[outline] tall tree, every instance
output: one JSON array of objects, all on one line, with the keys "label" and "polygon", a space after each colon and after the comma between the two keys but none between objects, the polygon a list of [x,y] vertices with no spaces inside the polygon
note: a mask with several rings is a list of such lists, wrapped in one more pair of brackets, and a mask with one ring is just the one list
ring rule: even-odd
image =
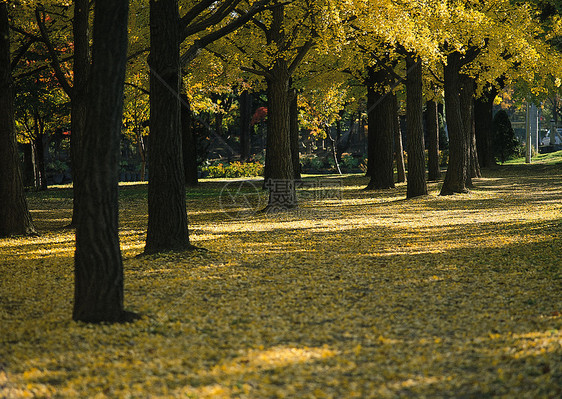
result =
[{"label": "tall tree", "polygon": [[426,102],[426,126],[428,141],[428,181],[435,181],[440,179],[439,150],[439,126],[438,105],[435,100],[430,100]]},{"label": "tall tree", "polygon": [[480,166],[485,168],[495,166],[496,164],[493,147],[493,112],[494,100],[498,93],[498,90],[494,87],[490,85],[490,87],[485,88],[483,94],[475,100],[475,106],[474,110],[475,114],[475,133],[477,150]]},{"label": "tall tree", "polygon": [[[237,29],[249,20],[266,5],[269,0],[261,0],[243,9],[239,0],[217,2],[213,0],[206,0],[194,3],[181,17],[177,0],[150,0],[150,54],[148,60],[150,71],[150,127],[148,151],[149,167],[148,210],[149,215],[145,254],[174,250],[185,250],[192,249],[189,238],[188,224],[185,195],[185,165],[193,165],[196,161],[195,140],[188,138],[182,144],[182,132],[188,134],[193,132],[186,126],[182,130],[180,101],[181,85],[181,68],[188,68],[190,64],[205,47]],[[195,36],[196,38],[180,56],[180,44]],[[191,158],[184,160],[184,153]],[[183,122],[188,123],[186,116]]]},{"label": "tall tree", "polygon": [[394,104],[395,100],[392,93],[387,89],[388,85],[389,74],[385,68],[369,67],[367,81],[367,104],[368,126],[368,172],[371,180],[365,189],[383,189],[394,188],[393,156],[394,152],[393,143],[395,124]]},{"label": "tall tree", "polygon": [[148,189],[148,226],[145,250],[146,254],[169,250],[185,250],[190,248],[185,195],[185,179],[182,154],[180,107],[180,57],[179,12],[177,0],[150,0],[150,54],[148,60],[150,71],[150,132],[148,142],[148,155],[150,175]]},{"label": "tall tree", "polygon": [[448,130],[449,134],[449,160],[448,167],[443,185],[441,189],[440,195],[450,195],[456,193],[464,193],[468,192],[467,185],[467,180],[469,176],[469,129],[465,127],[465,119],[463,119],[463,106],[466,113],[468,105],[467,100],[468,96],[464,96],[465,101],[461,101],[461,93],[463,89],[461,72],[461,68],[475,59],[478,54],[478,49],[474,48],[468,53],[463,54],[456,50],[449,53],[447,57],[447,63],[444,68],[445,96],[445,104]]},{"label": "tall tree", "polygon": [[[87,85],[89,77],[90,61],[90,39],[89,30],[90,4],[89,0],[74,0],[73,25],[72,23],[74,53],[73,58],[73,74],[74,79],[71,84],[61,65],[60,58],[50,38],[46,23],[47,19],[45,9],[42,5],[38,5],[35,12],[35,16],[42,40],[48,51],[54,73],[62,88],[71,100],[71,159],[73,175],[77,176],[84,160],[79,156],[81,143],[80,138],[86,127],[86,108],[88,103],[87,90]],[[74,178],[73,187],[74,197],[73,214],[70,226],[76,227],[77,215],[79,208],[78,198],[80,198],[80,180]]]},{"label": "tall tree", "polygon": [[[264,45],[268,48],[267,57],[263,58],[265,52],[254,53],[255,49],[242,49],[252,60],[254,68],[242,68],[246,71],[264,77],[267,84],[268,107],[266,155],[265,180],[264,185],[269,191],[269,200],[265,211],[289,209],[297,207],[297,199],[295,187],[295,166],[297,161],[292,159],[296,155],[295,146],[290,144],[295,141],[291,139],[291,101],[290,84],[291,78],[313,45],[316,34],[314,26],[314,11],[311,4],[302,4],[298,2],[287,4],[275,1],[272,8],[262,20],[254,19],[252,28],[256,29]],[[300,14],[298,18],[290,13]]]},{"label": "tall tree", "polygon": [[127,54],[127,36],[128,0],[97,0],[95,6],[91,73],[87,91],[88,97],[86,119],[86,130],[81,138],[80,157],[89,165],[88,169],[80,168],[76,177],[80,185],[79,195],[80,211],[77,215],[75,266],[75,294],[73,320],[95,323],[129,321],[135,318],[135,314],[125,311],[123,305],[123,264],[119,245],[118,226],[118,179],[119,149],[123,102],[123,91]]},{"label": "tall tree", "polygon": [[419,59],[412,54],[406,56],[407,77],[406,81],[407,101],[407,119],[408,161],[407,198],[411,198],[428,194],[425,175],[425,151],[423,127],[423,73],[421,59]]},{"label": "tall tree", "polygon": [[11,73],[9,24],[7,2],[1,1],[0,6],[0,205],[0,238],[12,235],[23,235],[36,234],[28,208],[24,193],[19,156],[17,151],[14,121],[14,87]]},{"label": "tall tree", "polygon": [[246,161],[249,159],[251,150],[251,120],[252,116],[253,100],[250,91],[246,89],[241,92],[239,97],[240,109],[240,156],[242,161]]},{"label": "tall tree", "polygon": [[394,125],[394,142],[395,160],[397,172],[397,182],[402,183],[407,181],[406,177],[406,173],[404,155],[402,135],[402,131],[400,123],[399,107],[397,95],[393,95],[394,99],[393,113]]}]

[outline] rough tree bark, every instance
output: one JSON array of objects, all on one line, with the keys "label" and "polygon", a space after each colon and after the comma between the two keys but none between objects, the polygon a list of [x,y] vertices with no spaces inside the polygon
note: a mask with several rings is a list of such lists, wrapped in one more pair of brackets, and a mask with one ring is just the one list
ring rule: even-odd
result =
[{"label": "rough tree bark", "polygon": [[492,167],[497,165],[494,154],[493,147],[493,112],[494,100],[498,93],[497,88],[491,87],[484,93],[482,97],[476,99],[474,111],[475,113],[475,132],[478,157],[480,166],[485,168]]},{"label": "rough tree bark", "polygon": [[474,127],[474,97],[476,84],[474,79],[461,73],[460,80],[461,87],[460,96],[461,112],[463,121],[464,135],[465,139],[467,142],[468,160],[467,179],[466,183],[468,187],[473,187],[472,178],[481,177],[477,154]]},{"label": "rough tree bark", "polygon": [[86,129],[81,138],[83,144],[79,155],[89,168],[80,168],[76,177],[80,185],[79,197],[80,209],[77,216],[75,264],[75,297],[73,315],[74,320],[94,323],[103,322],[121,322],[133,320],[137,316],[123,309],[123,266],[119,243],[118,228],[118,184],[119,148],[123,101],[123,89],[126,65],[128,0],[97,0],[95,7],[91,77],[88,86],[88,104],[86,116]]},{"label": "rough tree bark", "polygon": [[[371,90],[368,90],[368,138],[369,142],[368,165],[369,172],[371,179],[366,189],[385,189],[394,188],[393,154],[394,117],[394,100],[392,95],[381,90]],[[369,76],[368,80],[371,87],[377,84],[384,84],[387,78],[387,72],[383,70],[375,70],[369,67]]]},{"label": "rough tree bark", "polygon": [[438,105],[434,100],[426,101],[426,124],[428,143],[428,181],[435,181],[439,180],[441,176],[439,164],[439,134],[438,111]]},{"label": "rough tree bark", "polygon": [[468,142],[463,123],[463,119],[461,109],[461,101],[459,93],[461,93],[460,70],[463,65],[460,52],[451,52],[447,57],[447,64],[444,69],[445,93],[445,103],[447,122],[449,137],[449,161],[447,171],[440,195],[450,195],[456,193],[468,193],[466,185],[468,173]]},{"label": "rough tree bark", "polygon": [[73,178],[73,214],[70,226],[76,227],[78,218],[77,213],[79,212],[80,184],[80,180],[75,178],[79,173],[83,161],[80,156],[81,151],[80,147],[81,143],[80,139],[86,126],[86,117],[88,97],[87,92],[87,88],[90,70],[90,44],[89,25],[90,7],[89,0],[75,0],[73,27],[73,41],[74,45],[73,72],[74,79],[72,89],[67,93],[71,98],[71,162]]},{"label": "rough tree bark", "polygon": [[289,122],[290,135],[291,149],[291,156],[293,164],[294,177],[297,181],[301,179],[301,165],[300,161],[299,140],[299,133],[298,110],[298,94],[296,89],[290,87],[289,99],[290,97]]},{"label": "rough tree bark", "polygon": [[150,0],[150,54],[148,60],[150,68],[150,131],[148,141],[149,176],[148,193],[148,225],[146,243],[144,253],[148,254],[166,251],[191,249],[189,237],[185,195],[185,180],[182,153],[182,145],[180,115],[180,98],[179,19],[178,0]]},{"label": "rough tree bark", "polygon": [[14,89],[11,71],[10,56],[9,22],[6,2],[0,2],[0,205],[0,238],[15,235],[27,235],[36,234],[28,208],[23,186],[20,162],[16,144],[14,117]]},{"label": "rough tree bark", "polygon": [[249,159],[251,150],[251,130],[252,104],[252,96],[248,90],[244,90],[240,95],[240,156],[242,161],[246,161]]},{"label": "rough tree bark", "polygon": [[411,198],[419,196],[427,195],[427,189],[425,173],[425,151],[423,125],[423,94],[422,63],[411,55],[406,56],[406,66],[408,71],[406,80],[407,100],[407,128],[408,150],[408,168],[407,191],[407,198]]},{"label": "rough tree bark", "polygon": [[397,182],[402,183],[407,181],[406,176],[406,172],[404,154],[403,144],[402,139],[402,133],[400,123],[399,108],[397,95],[393,94],[393,109],[394,131],[394,144],[395,160],[397,172]]},{"label": "rough tree bark", "polygon": [[267,152],[269,153],[266,161],[267,167],[267,179],[265,184],[269,191],[269,200],[265,211],[274,211],[293,208],[297,206],[297,201],[294,178],[295,174],[293,166],[290,130],[290,120],[289,74],[287,62],[279,58],[270,72],[272,77],[267,80],[268,86]]},{"label": "rough tree bark", "polygon": [[188,96],[182,93],[181,98],[181,121],[182,143],[182,150],[184,170],[185,182],[186,186],[196,186],[198,182],[197,145],[192,126],[192,116]]}]

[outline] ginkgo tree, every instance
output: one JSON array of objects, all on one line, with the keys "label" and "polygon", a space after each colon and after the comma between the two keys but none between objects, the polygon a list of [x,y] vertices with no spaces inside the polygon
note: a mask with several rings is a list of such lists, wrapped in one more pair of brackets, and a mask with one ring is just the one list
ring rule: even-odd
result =
[{"label": "ginkgo tree", "polygon": [[205,47],[235,30],[247,22],[267,4],[269,0],[261,0],[254,3],[244,3],[240,0],[227,0],[220,2],[209,0],[182,4],[181,11],[177,0],[152,0],[148,3],[150,7],[150,53],[148,59],[150,71],[150,130],[148,142],[148,156],[150,164],[150,175],[148,191],[148,211],[149,215],[145,253],[149,254],[169,250],[183,250],[192,249],[189,239],[185,197],[185,183],[184,162],[182,150],[181,99],[182,87],[181,82],[182,68],[188,69],[190,64]]},{"label": "ginkgo tree", "polygon": [[471,163],[477,162],[472,138],[474,121],[472,101],[479,87],[483,87],[506,75],[510,79],[522,79],[532,83],[537,91],[542,85],[541,81],[554,73],[551,63],[551,48],[544,39],[544,32],[530,8],[524,5],[516,5],[507,0],[498,0],[484,4],[458,1],[445,8],[438,9],[439,23],[443,30],[442,49],[448,58],[444,64],[445,100],[450,140],[450,155],[447,173],[441,192],[442,195],[466,192],[471,178]]},{"label": "ginkgo tree", "polygon": [[23,185],[18,153],[16,145],[16,135],[14,121],[14,85],[12,74],[9,20],[7,2],[1,1],[0,6],[0,199],[2,206],[0,206],[0,238],[12,235],[24,235],[35,234],[35,229],[28,208],[23,189]]}]

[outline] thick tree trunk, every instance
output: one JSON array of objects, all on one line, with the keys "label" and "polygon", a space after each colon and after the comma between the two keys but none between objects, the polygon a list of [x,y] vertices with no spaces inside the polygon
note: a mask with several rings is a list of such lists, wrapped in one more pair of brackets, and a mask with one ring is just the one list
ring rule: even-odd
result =
[{"label": "thick tree trunk", "polygon": [[461,62],[461,54],[457,52],[453,52],[447,56],[447,64],[444,69],[445,91],[445,103],[447,122],[449,137],[449,162],[444,182],[441,190],[440,195],[450,195],[456,193],[468,193],[466,185],[468,173],[468,163],[469,159],[467,135],[463,123],[460,94],[461,90],[460,74]]},{"label": "thick tree trunk", "polygon": [[421,61],[417,62],[413,56],[409,55],[406,58],[406,65],[408,70],[406,83],[407,97],[407,127],[408,149],[408,168],[407,191],[407,198],[411,198],[419,196],[427,195],[427,189],[425,173],[425,151],[423,125],[423,94],[422,65]]},{"label": "thick tree trunk", "polygon": [[0,2],[0,205],[0,238],[15,235],[26,235],[35,234],[35,230],[29,213],[22,180],[20,160],[17,149],[14,120],[14,90],[10,62],[10,47],[8,15],[6,2]]},{"label": "thick tree trunk", "polygon": [[[386,189],[395,187],[394,181],[393,158],[393,138],[395,125],[394,118],[394,100],[392,94],[382,92],[378,93],[374,93],[369,94],[374,97],[367,102],[372,103],[368,111],[368,125],[369,147],[368,161],[370,164],[370,181],[366,189]],[[374,71],[370,68],[369,75],[370,73],[369,82],[385,83],[387,78],[387,74],[384,70]]]},{"label": "thick tree trunk", "polygon": [[123,267],[118,234],[118,176],[120,136],[123,100],[123,87],[127,57],[127,30],[128,0],[96,0],[96,6],[93,39],[93,61],[88,89],[88,110],[86,116],[86,129],[81,137],[83,144],[80,156],[89,168],[80,168],[76,178],[80,185],[79,197],[80,211],[77,216],[75,264],[75,295],[73,320],[95,323],[102,322],[120,322],[132,320],[135,315],[123,310]]},{"label": "thick tree trunk", "polygon": [[287,62],[279,58],[271,71],[272,79],[268,79],[268,120],[267,147],[268,155],[267,159],[268,169],[265,185],[269,192],[269,201],[265,211],[275,211],[293,208],[297,206],[293,164],[293,157],[291,145],[290,122],[289,76]]},{"label": "thick tree trunk", "polygon": [[85,163],[80,157],[81,149],[80,138],[86,126],[86,117],[88,96],[87,93],[87,86],[89,77],[90,65],[89,4],[89,0],[75,0],[74,10],[73,33],[74,52],[73,65],[73,76],[74,76],[71,100],[71,162],[73,178],[73,214],[70,226],[76,227],[77,219],[77,212],[79,212],[79,207],[78,198],[82,197],[79,195],[80,185],[79,179],[74,178],[79,174],[80,167]]},{"label": "thick tree trunk", "polygon": [[461,112],[463,120],[464,136],[467,142],[468,160],[467,179],[466,183],[468,187],[472,187],[472,178],[481,177],[477,156],[474,127],[474,105],[475,83],[474,79],[466,75],[461,74],[460,79],[461,89],[460,94]]},{"label": "thick tree trunk", "polygon": [[179,13],[177,0],[150,0],[150,46],[149,65],[151,70],[150,77],[150,130],[148,144],[149,178],[148,191],[148,224],[145,254],[174,250],[185,250],[190,248],[185,195],[185,177],[183,168],[179,94],[180,88],[179,43]]},{"label": "thick tree trunk", "polygon": [[[264,211],[278,211],[290,209],[297,206],[297,199],[295,187],[295,175],[291,142],[290,110],[291,102],[289,90],[290,84],[290,74],[288,62],[285,58],[278,58],[268,72],[268,91],[267,148],[265,178],[264,185],[269,191],[269,201]],[[284,30],[284,5],[272,9],[272,19],[268,38],[280,48],[286,45],[286,36]]]},{"label": "thick tree trunk", "polygon": [[244,90],[240,95],[240,155],[241,161],[246,161],[249,159],[251,150],[251,126],[250,126],[252,114],[252,96],[248,90]]},{"label": "thick tree trunk", "polygon": [[198,185],[197,143],[193,133],[191,111],[188,97],[182,94],[181,99],[181,120],[182,142],[182,149],[185,180],[185,184],[192,187]]},{"label": "thick tree trunk", "polygon": [[439,133],[438,110],[438,104],[434,101],[426,101],[426,123],[428,143],[428,181],[435,181],[439,180],[441,176],[439,164]]},{"label": "thick tree trunk", "polygon": [[25,143],[21,145],[23,152],[23,181],[24,187],[35,187],[36,183],[35,182],[35,169],[33,151],[33,147],[31,143]]},{"label": "thick tree trunk", "polygon": [[477,151],[480,165],[482,167],[492,167],[497,165],[494,154],[493,147],[493,110],[494,100],[497,95],[497,90],[492,88],[481,97],[475,100],[475,130]]},{"label": "thick tree trunk", "polygon": [[375,141],[376,136],[375,133],[375,109],[377,98],[377,94],[374,87],[374,78],[373,80],[374,72],[369,68],[369,77],[372,77],[366,82],[367,94],[367,100],[366,104],[367,110],[367,165],[366,176],[369,177],[373,175],[375,152],[376,152]]},{"label": "thick tree trunk", "polygon": [[397,96],[393,94],[393,110],[394,132],[394,154],[397,172],[397,182],[401,183],[406,182],[406,172],[404,154],[403,144],[402,139],[402,133],[400,123],[399,109],[398,100]]},{"label": "thick tree trunk", "polygon": [[301,165],[300,161],[299,140],[298,106],[298,94],[295,89],[291,88],[289,95],[290,101],[290,105],[289,116],[290,120],[289,124],[290,128],[291,154],[293,166],[294,176],[296,180],[301,180]]}]

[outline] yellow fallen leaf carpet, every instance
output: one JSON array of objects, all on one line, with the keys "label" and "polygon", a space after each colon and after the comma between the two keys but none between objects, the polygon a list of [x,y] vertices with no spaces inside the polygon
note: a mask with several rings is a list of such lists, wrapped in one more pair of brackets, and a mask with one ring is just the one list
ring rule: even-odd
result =
[{"label": "yellow fallen leaf carpet", "polygon": [[126,308],[144,316],[133,324],[91,325],[72,322],[74,232],[60,228],[70,221],[72,201],[69,187],[29,194],[29,203],[40,237],[0,239],[0,398],[454,398],[562,398],[562,166],[558,165],[505,166],[485,173],[469,194],[438,197],[438,184],[429,184],[430,196],[406,201],[404,183],[389,191],[364,191],[367,180],[362,176],[308,177],[299,191],[300,207],[294,211],[272,215],[252,212],[264,203],[265,193],[251,188],[261,182],[205,181],[187,193],[192,244],[208,250],[137,257],[143,251],[146,223],[146,184],[121,186],[121,241],[124,258]]}]

